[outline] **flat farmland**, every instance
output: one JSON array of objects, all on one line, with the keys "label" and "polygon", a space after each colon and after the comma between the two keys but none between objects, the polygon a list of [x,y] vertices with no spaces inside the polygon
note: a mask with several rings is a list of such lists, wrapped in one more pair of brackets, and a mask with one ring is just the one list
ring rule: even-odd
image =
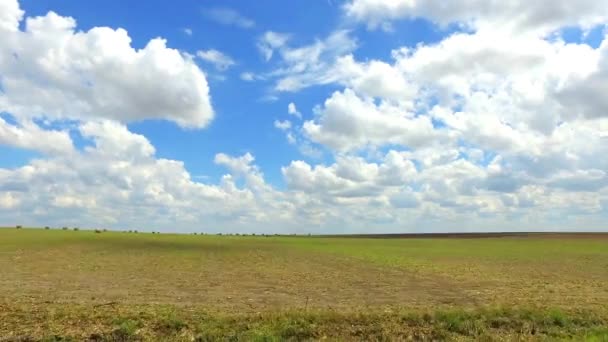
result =
[{"label": "flat farmland", "polygon": [[0,228],[0,340],[81,340],[104,341],[175,340],[478,340],[602,339],[608,337],[608,234],[581,235],[551,234],[423,237],[413,238],[253,236],[181,235]]}]

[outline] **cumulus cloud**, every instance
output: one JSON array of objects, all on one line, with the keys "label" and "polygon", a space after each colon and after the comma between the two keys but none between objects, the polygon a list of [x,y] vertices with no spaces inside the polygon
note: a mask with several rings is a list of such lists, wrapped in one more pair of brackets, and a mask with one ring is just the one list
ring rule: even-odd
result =
[{"label": "cumulus cloud", "polygon": [[217,70],[224,71],[236,64],[234,60],[229,56],[225,54],[220,51],[213,49],[207,50],[201,50],[197,51],[196,55],[201,59],[213,65]]},{"label": "cumulus cloud", "polygon": [[[564,222],[583,213],[591,217],[600,213],[607,188],[604,155],[608,149],[607,106],[601,92],[606,86],[606,36],[597,48],[578,42],[565,42],[558,35],[546,40],[546,35],[566,25],[579,25],[583,30],[604,21],[605,5],[594,3],[570,4],[557,8],[535,24],[529,19],[542,14],[538,9],[529,10],[512,22],[501,22],[501,11],[490,7],[476,14],[465,13],[418,10],[391,17],[400,11],[396,2],[386,2],[391,15],[361,18],[372,26],[401,17],[426,17],[440,24],[464,21],[471,29],[467,32],[457,32],[434,44],[422,44],[393,50],[392,61],[370,60],[358,61],[348,51],[317,61],[323,68],[318,78],[279,68],[277,72],[277,90],[280,84],[317,85],[331,83],[345,88],[335,92],[315,109],[315,117],[301,124],[302,139],[330,149],[336,158],[336,164],[327,166],[295,161],[282,170],[289,187],[333,204],[356,203],[361,207],[391,207],[381,216],[399,221],[397,209],[414,210],[417,216],[443,224],[448,216],[456,220],[469,216],[492,217],[503,223],[515,218],[527,222],[543,222],[541,211],[550,212]],[[382,149],[394,148],[399,155],[416,167],[412,177],[391,182],[338,170],[341,163],[372,174],[384,164],[370,161],[382,157]],[[382,1],[355,1],[345,5],[348,15],[357,17],[357,4],[379,5]],[[404,2],[400,5],[424,8],[425,3]],[[575,208],[566,209],[569,195]],[[572,15],[561,10],[573,5]],[[303,67],[307,72],[315,68]]]},{"label": "cumulus cloud", "polygon": [[375,146],[387,144],[395,144],[415,148],[440,142],[448,138],[446,134],[435,129],[429,116],[417,116],[413,113],[403,108],[385,103],[378,105],[370,99],[363,99],[350,89],[346,89],[342,92],[335,92],[324,104],[316,120],[306,121],[303,125],[304,132],[311,140],[340,151],[348,151],[370,146]]},{"label": "cumulus cloud", "polygon": [[20,9],[19,3],[15,0],[5,0],[0,3],[0,29],[6,31],[17,31],[19,27],[19,22],[21,21],[24,14],[24,11]]},{"label": "cumulus cloud", "polygon": [[570,26],[580,26],[587,28],[608,21],[608,5],[603,2],[588,0],[573,2],[567,0],[551,1],[536,1],[532,3],[520,0],[512,1],[486,1],[482,0],[466,1],[452,1],[448,3],[438,0],[423,1],[419,0],[351,0],[345,3],[344,8],[346,15],[359,21],[366,22],[370,28],[376,28],[387,22],[404,18],[426,18],[442,25],[453,23],[463,23],[476,27],[491,27],[516,31],[531,31],[535,33],[546,34],[561,27]]},{"label": "cumulus cloud", "polygon": [[66,153],[70,153],[73,149],[73,144],[68,132],[63,130],[49,130],[41,128],[35,123],[31,121],[25,120],[16,125],[10,124],[0,117],[0,146],[2,144],[26,149],[38,151],[49,154]]},{"label": "cumulus cloud", "polygon": [[[47,158],[33,160],[27,165],[14,169],[0,169],[0,217],[6,219],[23,220],[26,214],[32,222],[48,225],[71,225],[92,224],[111,227],[127,227],[145,230],[170,227],[172,222],[180,222],[182,229],[218,229],[218,225],[225,229],[240,229],[246,231],[255,231],[257,222],[263,222],[275,205],[283,211],[277,218],[288,213],[281,205],[279,195],[273,195],[274,203],[269,203],[266,210],[265,192],[273,192],[264,182],[261,173],[253,163],[254,158],[249,153],[239,157],[218,154],[215,160],[217,164],[226,167],[229,171],[218,184],[206,184],[193,181],[183,162],[155,157],[155,148],[144,136],[132,133],[122,124],[115,121],[104,120],[81,124],[77,129],[84,138],[91,140],[92,144],[82,151],[64,152]],[[247,187],[238,187],[235,181],[239,176],[247,180]]]},{"label": "cumulus cloud", "polygon": [[205,127],[212,119],[214,115],[210,99],[208,83],[204,74],[189,57],[182,55],[179,51],[167,47],[165,39],[157,38],[150,41],[139,51],[131,46],[131,39],[125,29],[113,29],[106,27],[95,27],[86,32],[76,31],[76,20],[70,17],[64,17],[52,12],[40,17],[26,18],[24,32],[18,26],[23,14],[15,0],[3,0],[0,21],[0,69],[1,78],[0,110],[22,118],[77,119],[103,118],[129,122],[147,119],[163,119],[172,121],[183,127]]}]

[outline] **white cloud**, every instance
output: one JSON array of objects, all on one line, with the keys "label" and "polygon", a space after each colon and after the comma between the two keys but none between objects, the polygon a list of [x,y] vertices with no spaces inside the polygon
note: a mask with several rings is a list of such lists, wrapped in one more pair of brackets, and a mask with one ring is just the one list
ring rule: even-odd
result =
[{"label": "white cloud", "polygon": [[300,112],[298,111],[296,106],[295,103],[291,102],[288,105],[288,114],[291,115],[295,116],[299,118],[302,118],[302,116]]},{"label": "white cloud", "polygon": [[328,99],[320,110],[318,119],[307,121],[303,124],[304,133],[312,140],[340,151],[349,151],[371,146],[380,146],[386,144],[397,144],[414,148],[442,142],[447,143],[446,134],[434,128],[430,118],[426,116],[418,116],[404,108],[384,103],[377,105],[370,99],[363,99],[350,89],[346,89],[342,92],[336,92]]},{"label": "white cloud", "polygon": [[19,24],[21,21],[24,14],[24,10],[21,10],[17,0],[3,0],[0,4],[0,30],[6,31],[10,31],[14,32],[18,30]]},{"label": "white cloud", "polygon": [[273,71],[265,74],[265,78],[276,80],[274,90],[280,92],[294,92],[315,85],[337,82],[342,79],[339,69],[339,58],[351,52],[357,48],[357,40],[351,36],[350,30],[336,30],[323,39],[316,39],[313,43],[297,47],[288,46],[289,35],[268,31],[258,39],[257,48],[268,62],[276,52],[279,56],[278,65]]},{"label": "white cloud", "polygon": [[[603,96],[599,95],[606,86],[608,41],[606,36],[598,48],[579,43],[566,43],[559,38],[543,39],[549,24],[560,22],[593,24],[595,19],[552,19],[536,27],[507,28],[482,25],[489,17],[476,20],[473,32],[452,34],[438,43],[394,50],[392,63],[376,60],[357,61],[348,53],[320,61],[325,67],[318,76],[299,83],[299,73],[278,69],[278,84],[303,84],[307,86],[329,83],[343,85],[345,89],[333,93],[315,112],[315,118],[302,124],[303,138],[329,148],[336,158],[336,165],[312,165],[296,160],[282,171],[290,188],[308,194],[330,206],[344,203],[369,210],[371,204],[389,209],[372,216],[400,222],[399,210],[407,210],[413,218],[427,224],[432,220],[445,227],[446,220],[481,220],[491,216],[494,224],[513,229],[508,223],[515,219],[533,227],[541,222],[563,227],[573,217],[595,217],[596,222],[605,222],[606,217],[599,216],[608,188],[607,165],[602,156],[608,152],[608,107]],[[387,164],[368,161],[380,158],[385,147],[403,150],[391,153],[416,164],[412,178],[381,182],[374,171]],[[341,163],[357,171],[367,170],[367,176],[338,170]],[[570,195],[574,204],[570,209],[566,204]],[[368,155],[363,159],[351,159],[363,153]]]},{"label": "white cloud", "polygon": [[378,60],[374,60],[364,63],[359,63],[355,61],[352,55],[347,55],[338,59],[334,68],[333,72],[337,75],[336,82],[343,84],[366,96],[375,97],[400,102],[413,100],[418,90],[415,84],[408,80],[404,74],[394,66]]},{"label": "white cloud", "polygon": [[292,125],[290,121],[286,120],[283,121],[275,120],[274,123],[275,128],[280,129],[278,130],[286,131],[290,129],[291,129]]},{"label": "white cloud", "polygon": [[16,125],[11,125],[0,117],[0,145],[2,144],[21,148],[39,151],[45,153],[53,154],[62,153],[70,153],[73,149],[72,139],[67,131],[53,130],[47,130],[39,127],[36,123],[29,121],[23,121]]},{"label": "white cloud", "polygon": [[255,27],[255,22],[251,19],[244,16],[238,12],[232,9],[228,8],[212,8],[212,9],[203,10],[203,14],[208,18],[220,24],[228,26],[233,26],[245,29],[250,29]]},{"label": "white cloud", "polygon": [[271,31],[267,31],[260,37],[259,37],[256,45],[258,49],[266,61],[269,61],[272,57],[275,50],[281,48],[286,44],[290,37],[290,35],[284,33],[280,33]]},{"label": "white cloud", "polygon": [[196,55],[203,60],[214,65],[215,68],[221,71],[224,71],[236,64],[234,60],[229,56],[225,54],[220,51],[213,49],[207,50],[201,50],[197,51]]},{"label": "white cloud", "polygon": [[314,43],[294,48],[283,45],[279,50],[282,66],[274,71],[271,75],[278,79],[274,90],[281,91],[287,91],[294,92],[313,85],[334,83],[339,79],[340,75],[335,72],[335,68],[338,58],[355,50],[357,46],[357,41],[350,35],[350,31],[346,30],[337,30],[321,40],[317,39]]},{"label": "white cloud", "polygon": [[26,19],[25,31],[20,31],[17,25],[21,11],[14,11],[15,1],[4,0],[1,5],[9,8],[9,12],[4,12],[0,27],[0,68],[2,92],[0,96],[0,110],[24,119],[44,117],[51,119],[77,119],[104,118],[129,122],[147,119],[163,119],[173,121],[184,127],[205,127],[212,119],[214,114],[211,104],[208,85],[205,76],[195,63],[178,51],[167,47],[164,39],[157,38],[149,41],[143,49],[136,50],[131,45],[131,39],[125,30],[105,27],[95,27],[85,32],[75,32],[76,22],[73,18],[60,16],[51,11],[44,16]]},{"label": "white cloud", "polygon": [[351,0],[344,4],[344,9],[347,16],[359,21],[366,22],[370,28],[376,28],[390,21],[405,18],[427,18],[434,22],[444,25],[452,23],[465,23],[477,28],[492,28],[520,32],[524,31],[545,34],[549,33],[561,27],[572,26],[580,26],[587,28],[608,21],[608,4],[602,1],[584,0],[574,2],[567,0],[530,2],[521,0],[509,1],[486,1],[482,0],[464,1],[452,1],[448,3],[438,0]]},{"label": "white cloud", "polygon": [[250,82],[255,80],[256,79],[256,75],[254,73],[250,72],[244,72],[240,74],[240,78],[244,81]]},{"label": "white cloud", "polygon": [[[81,151],[59,153],[49,158],[32,160],[28,165],[11,170],[0,168],[0,217],[4,219],[22,220],[27,216],[29,221],[42,225],[62,225],[96,226],[149,230],[161,228],[169,230],[178,222],[181,229],[260,231],[270,217],[278,221],[285,215],[289,215],[289,208],[281,203],[282,197],[264,183],[263,176],[256,166],[252,164],[254,157],[248,153],[238,158],[219,153],[216,157],[216,164],[227,167],[229,171],[216,186],[193,181],[182,162],[154,157],[155,149],[145,137],[131,132],[123,125],[114,121],[99,121],[82,124],[78,128],[82,136],[93,141],[93,145]],[[245,178],[246,187],[238,187],[234,181],[238,178]]]},{"label": "white cloud", "polygon": [[[497,177],[515,176],[499,157],[485,168],[448,152],[443,159],[433,159],[434,150],[403,151],[391,150],[375,161],[352,155],[338,156],[334,164],[313,166],[303,161],[294,161],[281,169],[288,188],[281,192],[268,185],[252,154],[237,156],[218,153],[214,163],[229,170],[217,184],[194,182],[182,162],[155,157],[154,148],[145,137],[131,132],[122,124],[112,121],[86,122],[77,128],[81,135],[93,143],[83,151],[59,152],[51,157],[31,161],[28,165],[14,169],[0,169],[0,218],[24,224],[96,226],[147,230],[170,229],[236,232],[336,232],[335,227],[346,225],[345,232],[371,231],[419,230],[432,231],[461,228],[435,224],[433,220],[444,222],[467,220],[469,229],[502,229],[512,215],[517,215],[517,229],[530,229],[544,213],[562,212],[564,216],[575,210],[588,216],[597,215],[608,192],[580,189],[580,181],[590,189],[597,186],[606,189],[605,172],[599,169],[572,173],[563,172],[532,185],[504,188],[494,186]],[[570,221],[565,218],[557,228],[567,228]],[[488,214],[497,221],[487,221]]]},{"label": "white cloud", "polygon": [[182,30],[186,35],[191,36],[193,35],[193,30],[190,28],[183,28]]}]

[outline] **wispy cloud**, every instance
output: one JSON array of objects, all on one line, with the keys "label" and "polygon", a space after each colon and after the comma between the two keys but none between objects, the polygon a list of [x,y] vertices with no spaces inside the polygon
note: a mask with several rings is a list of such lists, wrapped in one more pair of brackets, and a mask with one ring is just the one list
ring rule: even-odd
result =
[{"label": "wispy cloud", "polygon": [[218,70],[222,71],[226,70],[232,66],[235,65],[235,61],[229,56],[225,54],[220,51],[213,49],[208,50],[201,50],[197,51],[196,55],[201,59],[213,65]]},{"label": "wispy cloud", "polygon": [[192,29],[188,28],[184,28],[183,27],[182,32],[189,36],[192,36],[193,34],[193,33]]},{"label": "wispy cloud", "polygon": [[250,72],[245,72],[241,73],[240,77],[242,80],[250,82],[255,80],[256,79],[256,75],[254,73]]},{"label": "wispy cloud", "polygon": [[336,30],[323,39],[317,39],[310,44],[297,47],[289,46],[289,35],[279,34],[269,31],[258,39],[257,46],[265,59],[270,60],[276,52],[279,58],[280,67],[265,76],[276,79],[275,90],[281,92],[285,91],[294,92],[313,85],[326,84],[336,82],[340,75],[338,73],[340,66],[339,59],[352,53],[358,46],[357,40],[351,36],[349,30]]},{"label": "wispy cloud", "polygon": [[242,15],[238,12],[232,9],[228,8],[212,8],[203,10],[203,14],[208,18],[220,24],[230,26],[234,26],[245,29],[249,29],[255,27],[255,21]]},{"label": "wispy cloud", "polygon": [[295,116],[301,119],[302,117],[300,112],[298,111],[296,106],[295,103],[291,102],[288,106],[288,114],[291,115]]},{"label": "wispy cloud", "polygon": [[266,61],[269,61],[272,57],[275,49],[278,49],[284,46],[290,38],[289,34],[275,32],[271,31],[266,31],[262,36],[258,38],[258,41],[256,45],[258,49],[263,56]]}]

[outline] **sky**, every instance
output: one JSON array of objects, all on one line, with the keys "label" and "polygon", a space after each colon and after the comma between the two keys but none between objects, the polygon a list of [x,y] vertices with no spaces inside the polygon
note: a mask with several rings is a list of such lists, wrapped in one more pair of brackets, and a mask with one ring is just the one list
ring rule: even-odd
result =
[{"label": "sky", "polygon": [[278,1],[198,0],[128,2],[120,1],[0,0],[0,226],[64,226],[170,232],[279,233],[366,233],[504,231],[608,231],[608,2],[591,0],[488,1],[484,0],[311,0]]}]

